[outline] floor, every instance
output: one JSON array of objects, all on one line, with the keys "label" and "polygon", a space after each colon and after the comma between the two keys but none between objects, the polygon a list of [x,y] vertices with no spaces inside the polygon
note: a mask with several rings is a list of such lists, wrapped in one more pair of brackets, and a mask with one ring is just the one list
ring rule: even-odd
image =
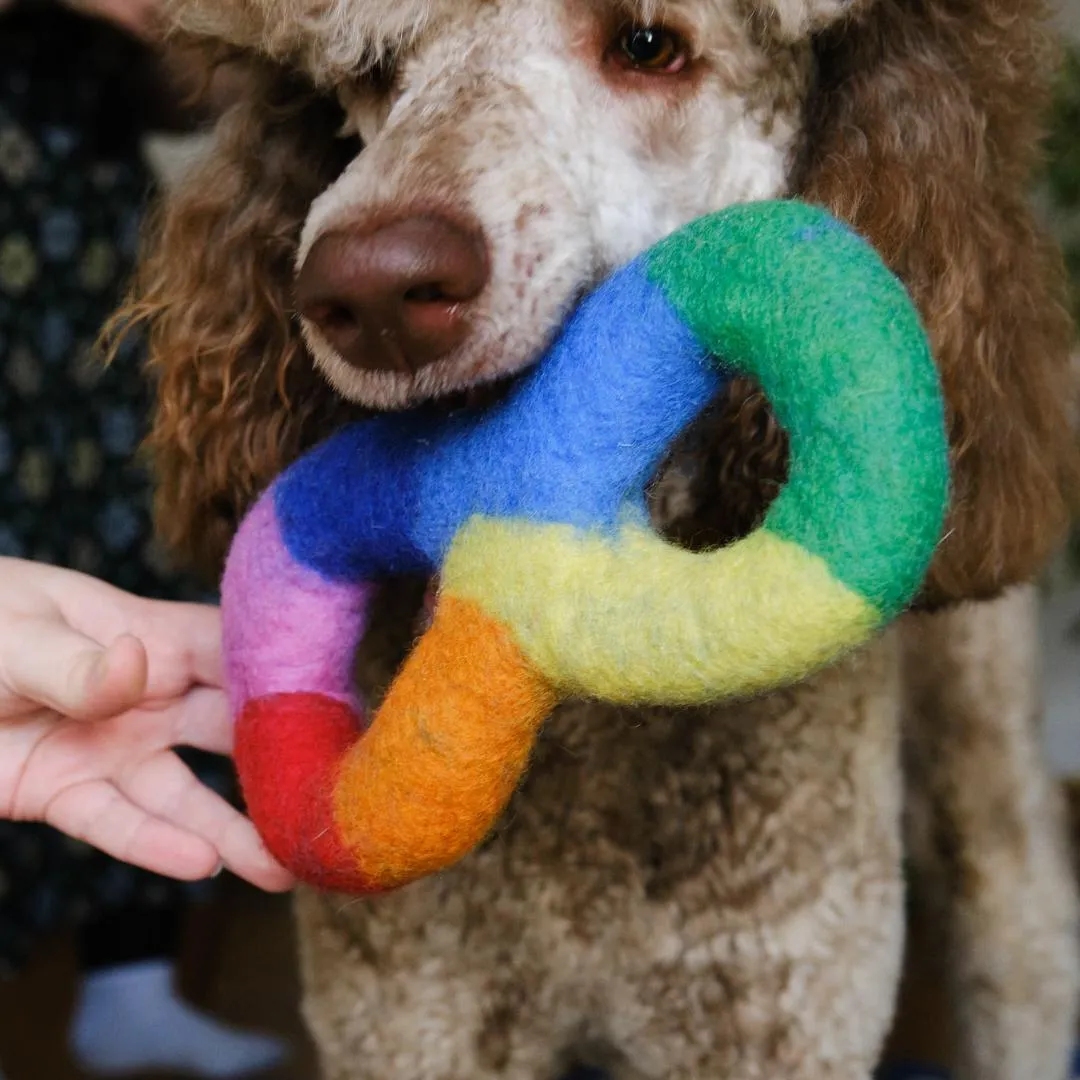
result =
[{"label": "floor", "polygon": [[[293,1045],[293,1055],[286,1067],[262,1075],[258,1080],[315,1080],[317,1074],[314,1055],[299,1017],[294,937],[288,903],[285,898],[265,896],[232,882],[217,905],[196,911],[187,932],[180,973],[182,989],[190,1000],[235,1023],[285,1036]],[[85,1080],[65,1050],[65,1029],[75,986],[74,954],[70,942],[62,939],[47,944],[18,982],[0,983],[0,1058],[7,1080]],[[159,1073],[130,1080],[175,1080]]]}]

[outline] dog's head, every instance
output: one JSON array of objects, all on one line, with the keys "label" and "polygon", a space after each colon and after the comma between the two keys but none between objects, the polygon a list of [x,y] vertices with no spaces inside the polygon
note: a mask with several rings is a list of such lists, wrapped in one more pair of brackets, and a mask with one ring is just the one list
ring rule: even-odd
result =
[{"label": "dog's head", "polygon": [[300,71],[341,107],[340,136],[355,136],[358,153],[313,203],[303,226],[296,258],[295,302],[311,356],[346,399],[382,407],[398,407],[498,378],[532,361],[583,288],[686,221],[732,202],[777,195],[786,185],[810,72],[809,28],[836,15],[832,0],[753,11],[734,0],[682,0],[662,6],[614,0],[435,0],[385,5],[365,0],[335,0],[331,3],[176,4],[182,23],[268,54]]},{"label": "dog's head", "polygon": [[[1056,433],[1066,332],[1021,195],[1036,130],[1032,92],[1041,77],[1037,0],[960,10],[946,0],[254,0],[169,0],[173,21],[208,52],[223,48],[243,76],[241,97],[220,123],[213,151],[163,209],[131,309],[151,325],[151,358],[161,380],[154,436],[169,538],[216,561],[243,505],[298,449],[323,435],[354,406],[396,408],[499,381],[535,361],[578,296],[606,273],[691,218],[735,202],[792,193],[817,199],[867,233],[914,290],[937,346],[952,410],[956,446],[954,532],[970,519],[984,553],[970,557],[968,539],[951,540],[935,572],[943,595],[979,595],[1031,570],[1063,516],[1064,447]],[[771,485],[782,471],[782,439],[757,409],[735,401],[712,444],[720,475]],[[1023,494],[1006,498],[1002,475]]]}]

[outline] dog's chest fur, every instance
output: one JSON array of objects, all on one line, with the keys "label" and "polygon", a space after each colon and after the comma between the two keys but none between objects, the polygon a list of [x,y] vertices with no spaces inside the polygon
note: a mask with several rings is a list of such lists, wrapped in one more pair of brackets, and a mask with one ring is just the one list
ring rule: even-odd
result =
[{"label": "dog's chest fur", "polygon": [[[580,700],[562,705],[546,724],[525,782],[487,844],[450,871],[369,903],[304,893],[298,906],[308,986],[307,1011],[327,1063],[353,1060],[359,1045],[380,1065],[370,1076],[557,1077],[560,1056],[607,1065],[619,1077],[697,1074],[667,1072],[672,1061],[708,1060],[710,1069],[729,1052],[733,1068],[750,1055],[782,1066],[800,1055],[789,1012],[769,1005],[786,994],[804,1024],[812,1014],[842,1042],[845,1017],[832,1015],[830,980],[889,976],[878,946],[897,930],[865,902],[866,890],[896,890],[898,804],[896,651],[892,636],[794,690],[718,709],[622,709]],[[690,514],[710,468],[734,478],[746,471],[740,455],[688,435],[683,463],[656,486],[657,516],[674,534],[712,540],[750,528],[767,497],[736,487],[729,516]],[[382,596],[360,659],[360,682],[378,695],[411,644],[424,583],[403,581]],[[775,476],[783,478],[783,443],[751,387],[743,386],[734,417],[763,427]],[[792,961],[809,943],[833,956],[808,982]],[[414,1036],[396,1028],[420,1018],[424,1023]]]}]

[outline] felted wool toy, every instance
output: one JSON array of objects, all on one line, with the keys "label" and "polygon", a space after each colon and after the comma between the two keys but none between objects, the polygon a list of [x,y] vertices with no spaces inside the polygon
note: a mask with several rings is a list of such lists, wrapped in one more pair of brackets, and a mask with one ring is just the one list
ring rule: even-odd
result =
[{"label": "felted wool toy", "polygon": [[[237,722],[236,759],[250,814],[274,855],[304,881],[354,894],[384,891],[449,865],[482,842],[523,776],[539,726],[564,695],[589,695],[621,703],[691,704],[756,693],[802,677],[865,641],[906,607],[922,581],[942,527],[948,488],[947,445],[939,380],[917,315],[903,287],[866,243],[820,209],[794,202],[764,202],[729,209],[688,225],[616,273],[580,306],[546,356],[501,404],[483,413],[384,415],[342,430],[286,471],[252,509],[237,534],[222,583],[227,673]],[[644,491],[671,445],[726,381],[739,373],[758,380],[790,438],[790,477],[758,530],[723,549],[691,554],[664,541],[649,528]],[[352,663],[379,578],[408,572],[440,576],[434,616],[369,725],[351,682]]]}]

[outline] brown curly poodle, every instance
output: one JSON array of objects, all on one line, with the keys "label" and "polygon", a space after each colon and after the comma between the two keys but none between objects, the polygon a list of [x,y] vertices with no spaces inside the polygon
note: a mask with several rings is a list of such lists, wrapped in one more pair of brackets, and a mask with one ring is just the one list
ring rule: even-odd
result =
[{"label": "brown curly poodle", "polygon": [[[151,446],[160,476],[159,517],[168,541],[213,574],[246,505],[291,458],[359,410],[484,397],[534,359],[570,306],[598,278],[684,221],[733,202],[792,193],[823,204],[868,236],[912,290],[932,337],[948,398],[954,484],[949,524],[915,612],[871,646],[803,684],[750,702],[703,710],[625,710],[576,701],[555,714],[507,817],[485,847],[445,874],[368,903],[302,892],[298,904],[308,1016],[328,1079],[549,1080],[591,1068],[621,1080],[868,1080],[890,1024],[904,945],[904,856],[910,857],[916,897],[934,909],[955,1006],[958,1075],[966,1080],[1063,1080],[1074,1028],[1078,987],[1077,910],[1056,792],[1040,760],[1034,578],[1062,535],[1077,472],[1069,423],[1068,327],[1057,258],[1034,229],[1025,191],[1036,154],[1044,80],[1052,68],[1038,0],[286,0],[171,0],[174,23],[207,64],[228,63],[244,87],[207,156],[159,210],[126,319],[146,322],[159,394]],[[699,420],[653,485],[656,524],[689,546],[718,545],[752,528],[785,475],[785,439],[754,386],[741,382]],[[423,583],[404,582],[386,602],[361,664],[367,685],[383,685],[411,641]]]}]

